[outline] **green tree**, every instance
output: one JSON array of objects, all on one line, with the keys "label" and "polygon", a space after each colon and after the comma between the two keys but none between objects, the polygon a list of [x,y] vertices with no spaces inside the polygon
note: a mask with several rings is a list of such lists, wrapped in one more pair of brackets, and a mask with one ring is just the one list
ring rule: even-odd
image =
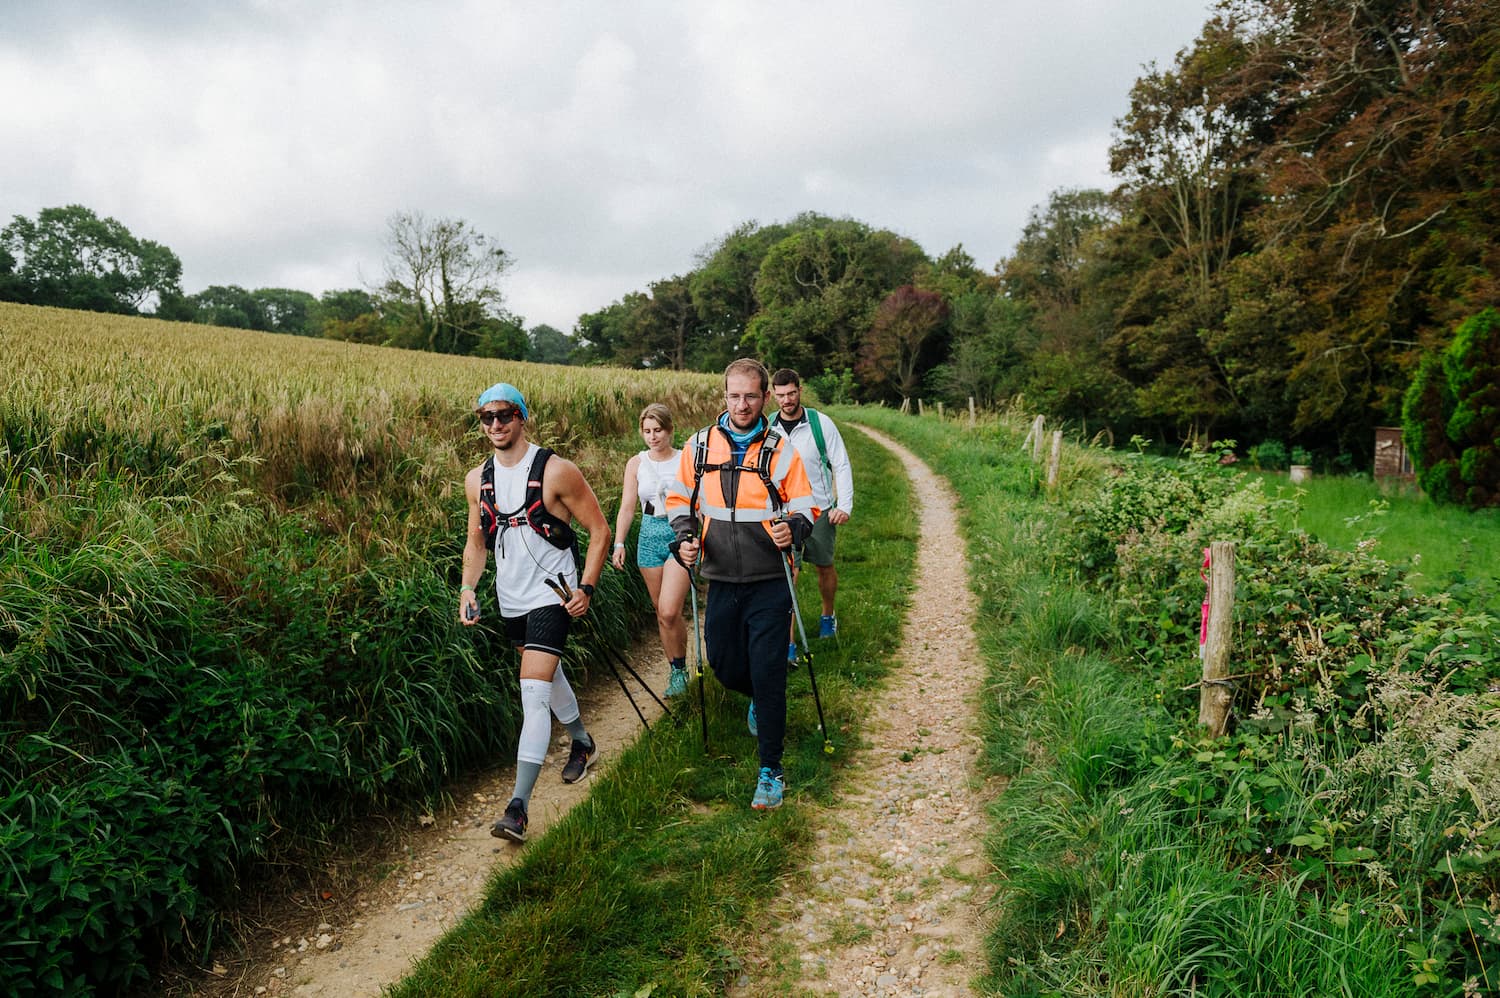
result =
[{"label": "green tree", "polygon": [[472,354],[482,336],[496,332],[485,324],[490,319],[506,320],[499,281],[512,264],[512,258],[491,238],[477,231],[461,220],[428,220],[419,212],[400,212],[388,219],[388,250],[386,280],[381,292],[384,305],[399,327],[391,339],[394,345],[443,353]]},{"label": "green tree", "polygon": [[329,320],[351,321],[363,315],[379,312],[379,302],[368,290],[356,288],[325,291],[318,299],[318,312],[325,322]]},{"label": "green tree", "polygon": [[633,292],[603,309],[580,316],[575,327],[575,338],[578,344],[574,360],[584,364],[611,364],[629,367],[638,366],[639,357],[634,354],[635,335],[633,331],[637,314],[649,305],[649,296],[640,292]]},{"label": "green tree", "polygon": [[688,277],[674,276],[650,284],[650,296],[636,315],[633,329],[637,352],[642,356],[641,366],[687,370],[701,323],[697,310],[691,296]]},{"label": "green tree", "polygon": [[561,331],[547,324],[538,324],[529,331],[528,336],[530,343],[529,358],[532,362],[565,365],[569,363],[575,347],[574,341]]},{"label": "green tree", "polygon": [[1456,323],[1500,298],[1500,219],[1494,211],[1493,177],[1500,166],[1500,66],[1492,56],[1500,45],[1500,8],[1483,0],[1406,4],[1374,0],[1242,0],[1232,6],[1243,24],[1254,28],[1247,58],[1226,70],[1218,88],[1222,101],[1260,109],[1255,167],[1272,197],[1256,210],[1252,224],[1265,251],[1284,257],[1275,265],[1300,300],[1302,318],[1290,332],[1288,388],[1298,431],[1339,440],[1344,448],[1368,448],[1372,425],[1391,420],[1402,408],[1401,392],[1420,356],[1442,349]]},{"label": "green tree", "polygon": [[[687,279],[690,293],[699,321],[694,349],[690,352],[691,362],[697,370],[719,371],[736,356],[751,321],[759,310],[755,287],[763,260],[773,246],[792,232],[793,227],[785,224],[763,226],[746,221],[698,256],[698,265]],[[812,224],[813,216],[803,216],[796,224]]]},{"label": "green tree", "polygon": [[[506,313],[498,315],[478,315],[467,321],[475,332],[474,344],[470,351],[472,356],[511,360],[530,360],[531,341],[526,333],[523,319]],[[471,308],[478,309],[479,305],[475,304]]]},{"label": "green tree", "polygon": [[266,331],[305,336],[316,336],[320,334],[322,323],[318,298],[307,292],[293,289],[277,288],[261,288],[250,292],[264,318]]},{"label": "green tree", "polygon": [[191,312],[191,321],[216,326],[266,331],[270,329],[269,321],[261,302],[253,293],[237,285],[213,285],[195,294],[187,296],[186,303]]},{"label": "green tree", "polygon": [[869,330],[878,304],[900,285],[912,283],[918,268],[928,262],[919,245],[887,230],[874,230],[852,219],[818,220],[813,225],[805,215],[791,233],[773,246],[764,257],[754,288],[761,308],[747,329],[743,344],[772,367],[793,367],[806,376],[856,365],[860,345]]},{"label": "green tree", "polygon": [[82,205],[42,209],[34,221],[18,214],[0,233],[0,247],[9,266],[0,264],[0,290],[13,300],[41,305],[131,314],[180,292],[181,261],[163,244],[135,237],[124,225],[112,218],[101,218]]},{"label": "green tree", "polygon": [[1404,398],[1403,415],[1404,436],[1421,486],[1435,501],[1477,508],[1500,505],[1500,310],[1488,308],[1461,324],[1443,356],[1425,358]]}]

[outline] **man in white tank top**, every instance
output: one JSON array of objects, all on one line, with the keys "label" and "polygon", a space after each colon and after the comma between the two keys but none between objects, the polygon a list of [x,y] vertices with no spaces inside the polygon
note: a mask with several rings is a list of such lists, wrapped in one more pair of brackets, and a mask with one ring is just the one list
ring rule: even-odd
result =
[{"label": "man in white tank top", "polygon": [[542,512],[527,513],[523,508],[529,473],[538,448],[525,439],[529,412],[520,390],[500,382],[479,395],[476,410],[493,454],[466,476],[468,519],[458,613],[461,623],[472,627],[481,616],[475,589],[492,551],[481,514],[480,495],[487,465],[493,462],[493,509],[510,521],[497,524],[493,545],[496,562],[496,596],[506,634],[521,652],[520,681],[523,722],[517,749],[516,781],[512,800],[492,829],[493,836],[525,841],[529,800],[550,742],[552,713],[568,728],[573,741],[561,778],[571,784],[584,776],[598,749],[583,724],[575,695],[560,664],[571,620],[587,613],[610,547],[611,531],[596,496],[575,464],[554,454],[543,466],[541,495],[543,510],[566,525],[575,521],[588,532],[589,542],[580,580],[572,548],[557,548],[527,521]]}]

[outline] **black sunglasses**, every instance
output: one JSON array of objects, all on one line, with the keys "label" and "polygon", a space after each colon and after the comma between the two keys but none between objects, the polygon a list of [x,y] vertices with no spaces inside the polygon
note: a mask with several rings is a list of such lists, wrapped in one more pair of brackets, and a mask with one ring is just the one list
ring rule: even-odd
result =
[{"label": "black sunglasses", "polygon": [[479,418],[485,426],[491,426],[497,419],[501,426],[508,425],[520,412],[515,407],[502,410],[484,411],[479,412]]}]

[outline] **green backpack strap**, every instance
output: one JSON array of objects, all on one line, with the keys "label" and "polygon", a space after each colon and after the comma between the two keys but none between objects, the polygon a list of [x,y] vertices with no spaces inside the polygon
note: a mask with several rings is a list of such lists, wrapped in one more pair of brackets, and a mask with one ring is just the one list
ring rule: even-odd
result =
[{"label": "green backpack strap", "polygon": [[832,467],[828,456],[819,413],[811,407],[804,407],[808,415],[809,424],[819,453],[821,464],[824,470],[825,481],[828,486],[830,494],[835,494],[835,503],[837,499],[832,473]]}]

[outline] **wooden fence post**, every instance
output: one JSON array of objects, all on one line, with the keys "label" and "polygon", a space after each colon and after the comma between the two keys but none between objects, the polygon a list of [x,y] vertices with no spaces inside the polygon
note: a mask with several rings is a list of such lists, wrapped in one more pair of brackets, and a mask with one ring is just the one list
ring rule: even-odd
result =
[{"label": "wooden fence post", "polygon": [[1233,696],[1233,686],[1227,679],[1232,641],[1232,622],[1235,585],[1235,544],[1231,542],[1213,542],[1210,546],[1208,593],[1209,606],[1201,683],[1199,724],[1207,729],[1211,737],[1221,737],[1225,732]]},{"label": "wooden fence post", "polygon": [[1055,487],[1058,483],[1062,437],[1062,430],[1054,430],[1052,436],[1051,446],[1046,477],[1046,483],[1049,488]]},{"label": "wooden fence post", "polygon": [[1034,463],[1040,463],[1043,445],[1042,438],[1044,426],[1044,416],[1039,414],[1034,419],[1031,433],[1029,437],[1032,447],[1032,459]]},{"label": "wooden fence post", "polygon": [[974,398],[970,395],[968,398],[969,422],[969,426],[972,430],[976,425],[976,416]]},{"label": "wooden fence post", "polygon": [[919,397],[917,400],[917,413],[919,417],[925,415],[925,409],[923,399]]},{"label": "wooden fence post", "polygon": [[936,403],[937,409],[937,414],[940,421],[944,418],[944,404],[941,400]]}]

